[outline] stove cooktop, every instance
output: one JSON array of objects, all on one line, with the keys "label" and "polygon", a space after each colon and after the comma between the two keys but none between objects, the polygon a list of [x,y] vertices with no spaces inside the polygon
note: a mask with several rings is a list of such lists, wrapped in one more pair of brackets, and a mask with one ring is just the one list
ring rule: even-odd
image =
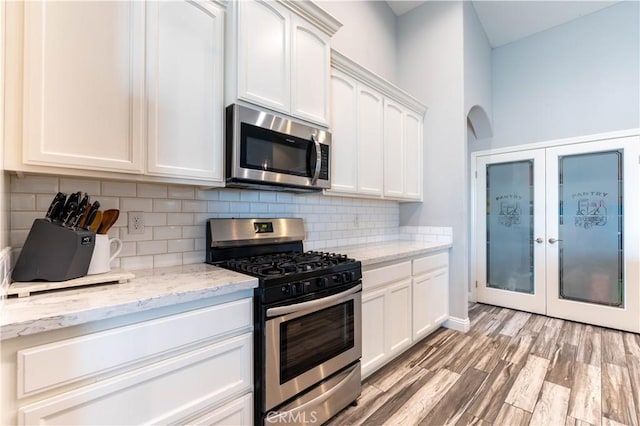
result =
[{"label": "stove cooktop", "polygon": [[313,251],[306,252],[291,252],[270,254],[227,260],[218,265],[238,272],[247,273],[262,278],[275,278],[287,276],[292,276],[297,279],[306,273],[313,272],[330,272],[337,266],[345,264],[355,264],[357,261],[341,254]]}]

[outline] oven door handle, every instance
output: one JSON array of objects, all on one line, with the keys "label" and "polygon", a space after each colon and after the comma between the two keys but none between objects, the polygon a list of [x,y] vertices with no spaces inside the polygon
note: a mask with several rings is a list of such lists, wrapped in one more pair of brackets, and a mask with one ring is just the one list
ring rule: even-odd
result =
[{"label": "oven door handle", "polygon": [[345,291],[334,295],[311,301],[299,303],[298,304],[269,308],[266,313],[268,319],[277,316],[297,312],[320,308],[320,307],[329,306],[338,300],[345,298],[345,297],[361,291],[363,285],[359,284],[357,286]]},{"label": "oven door handle", "polygon": [[321,148],[320,144],[315,135],[311,135],[311,139],[315,145],[316,155],[315,170],[311,181],[311,185],[315,185],[319,177],[321,170]]}]

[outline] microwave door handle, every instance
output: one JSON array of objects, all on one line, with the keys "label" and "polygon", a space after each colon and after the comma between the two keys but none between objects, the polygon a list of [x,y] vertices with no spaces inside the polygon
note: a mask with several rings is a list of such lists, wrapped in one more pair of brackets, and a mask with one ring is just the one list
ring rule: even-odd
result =
[{"label": "microwave door handle", "polygon": [[362,285],[358,284],[357,286],[343,292],[330,296],[306,302],[298,303],[298,304],[269,308],[266,313],[268,319],[277,316],[296,312],[319,308],[325,306],[330,306],[338,300],[345,298],[345,297],[356,293],[362,289]]},{"label": "microwave door handle", "polygon": [[314,173],[311,181],[311,185],[315,185],[319,177],[321,169],[321,147],[315,135],[311,135],[311,139],[313,142],[315,146],[316,154],[316,160]]}]

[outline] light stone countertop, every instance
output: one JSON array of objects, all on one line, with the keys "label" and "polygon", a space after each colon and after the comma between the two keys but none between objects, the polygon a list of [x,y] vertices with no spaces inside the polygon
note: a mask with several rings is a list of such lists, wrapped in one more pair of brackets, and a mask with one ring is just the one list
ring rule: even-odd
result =
[{"label": "light stone countertop", "polygon": [[70,289],[32,295],[24,298],[6,298],[0,309],[0,339],[6,339],[112,318],[119,316],[207,298],[225,295],[245,290],[251,290],[258,286],[258,279],[203,263],[190,265],[134,271],[135,278],[128,283],[118,284],[109,284],[82,288]]},{"label": "light stone countertop", "polygon": [[340,247],[322,249],[322,251],[333,252],[344,254],[361,262],[363,268],[385,262],[405,259],[412,257],[419,256],[451,248],[451,243],[396,240],[395,241],[379,242],[363,245],[344,246]]}]

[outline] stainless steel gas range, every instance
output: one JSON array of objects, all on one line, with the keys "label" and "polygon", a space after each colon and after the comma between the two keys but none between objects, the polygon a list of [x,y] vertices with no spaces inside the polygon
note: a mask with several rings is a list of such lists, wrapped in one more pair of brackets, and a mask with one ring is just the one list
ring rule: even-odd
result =
[{"label": "stainless steel gas range", "polygon": [[254,303],[255,344],[254,353],[254,396],[255,400],[254,423],[259,424],[321,424],[355,400],[360,395],[361,321],[361,263],[341,254],[303,251],[304,227],[302,219],[210,219],[207,223],[207,262],[259,278],[259,287],[255,290]]}]

